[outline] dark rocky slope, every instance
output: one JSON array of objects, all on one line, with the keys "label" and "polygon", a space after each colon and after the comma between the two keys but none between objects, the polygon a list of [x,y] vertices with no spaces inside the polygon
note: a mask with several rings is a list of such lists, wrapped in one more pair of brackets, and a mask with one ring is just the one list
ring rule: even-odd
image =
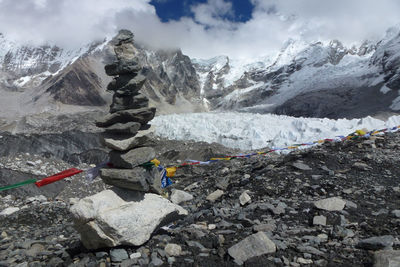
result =
[{"label": "dark rocky slope", "polygon": [[[160,230],[144,246],[92,251],[84,250],[70,220],[68,208],[75,200],[68,197],[83,197],[103,189],[101,180],[88,185],[81,174],[66,181],[67,185],[56,197],[47,199],[42,197],[30,198],[12,191],[1,192],[0,210],[10,207],[20,207],[19,211],[0,219],[0,266],[94,266],[235,266],[234,260],[229,252],[229,248],[256,232],[263,232],[276,244],[276,252],[251,258],[244,262],[244,266],[301,266],[306,263],[312,266],[373,266],[375,251],[384,247],[400,250],[400,215],[398,210],[400,206],[400,164],[398,156],[400,132],[383,136],[340,143],[329,143],[313,148],[284,155],[270,154],[266,157],[258,157],[221,162],[203,166],[180,168],[174,178],[175,183],[170,189],[181,189],[193,195],[194,199],[180,204],[190,212],[186,218]],[[173,164],[188,157],[204,160],[212,156],[237,153],[218,146],[185,142],[158,140],[157,157],[165,164]],[[10,168],[10,164],[17,168],[38,168],[48,160],[56,165],[57,160],[41,158],[42,164],[26,167],[27,160],[34,161],[33,155],[26,158],[22,154],[17,161],[11,157],[1,159],[3,168]],[[316,208],[315,201],[336,196],[346,201],[343,210],[332,211]],[[238,198],[245,192],[252,200],[242,205]],[[223,191],[222,195],[210,200],[209,194],[217,190]],[[178,245],[182,250],[171,251],[172,244]],[[58,168],[72,166],[67,163],[59,163]],[[260,245],[253,245],[252,250],[258,250]]]}]

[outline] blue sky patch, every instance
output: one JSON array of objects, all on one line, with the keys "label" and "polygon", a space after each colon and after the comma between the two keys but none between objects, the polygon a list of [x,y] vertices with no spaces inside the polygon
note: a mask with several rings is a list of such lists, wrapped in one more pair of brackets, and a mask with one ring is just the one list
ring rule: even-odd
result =
[{"label": "blue sky patch", "polygon": [[[159,17],[162,22],[167,22],[173,20],[178,20],[183,17],[189,17],[193,18],[193,14],[191,11],[191,7],[196,5],[201,4],[207,3],[207,0],[153,0],[149,3],[155,7],[157,16]],[[251,19],[251,17],[254,7],[249,0],[225,0],[225,2],[231,2],[233,8],[234,16],[228,16],[221,18],[235,22],[245,22]]]}]

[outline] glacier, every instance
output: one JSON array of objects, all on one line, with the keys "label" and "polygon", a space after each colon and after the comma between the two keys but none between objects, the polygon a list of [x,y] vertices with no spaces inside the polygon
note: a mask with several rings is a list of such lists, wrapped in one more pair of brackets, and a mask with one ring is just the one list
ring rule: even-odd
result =
[{"label": "glacier", "polygon": [[345,136],[359,129],[376,130],[389,127],[394,127],[400,125],[400,116],[393,116],[385,121],[369,117],[358,119],[340,119],[336,120],[324,118],[300,118],[281,115],[267,114],[257,114],[233,112],[220,113],[222,112],[213,112],[210,113],[173,114],[158,116],[151,121],[156,136],[174,140],[187,140],[202,141],[210,143],[218,143],[227,147],[240,149],[244,151],[253,150],[269,147],[284,147],[292,144],[316,141],[321,139],[330,138],[337,136]]}]

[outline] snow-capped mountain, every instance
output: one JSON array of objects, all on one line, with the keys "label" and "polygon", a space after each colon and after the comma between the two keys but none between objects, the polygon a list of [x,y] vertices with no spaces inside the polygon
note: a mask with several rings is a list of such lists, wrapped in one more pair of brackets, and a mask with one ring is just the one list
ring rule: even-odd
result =
[{"label": "snow-capped mountain", "polygon": [[[221,56],[209,59],[191,59],[179,50],[155,51],[136,44],[137,53],[143,66],[143,73],[148,78],[142,90],[150,99],[153,105],[157,106],[159,114],[175,112],[188,112],[210,110],[232,110],[265,113],[269,112],[297,116],[328,117],[332,118],[345,117],[349,118],[398,112],[400,108],[399,90],[400,86],[400,29],[396,27],[388,30],[385,37],[379,42],[365,42],[360,45],[347,47],[337,40],[332,41],[308,43],[301,40],[288,40],[278,53],[260,51],[260,57],[256,59],[232,59],[226,56]],[[55,112],[78,111],[82,109],[92,109],[97,106],[105,110],[104,106],[110,102],[110,96],[105,90],[107,84],[111,79],[104,74],[104,64],[114,59],[106,40],[90,44],[77,50],[67,50],[51,45],[37,47],[21,46],[0,35],[0,89],[2,94],[1,109],[2,117],[8,114],[21,115],[46,111]]]},{"label": "snow-capped mountain", "polygon": [[358,47],[347,48],[340,41],[320,42],[308,44],[299,40],[289,40],[283,47],[279,54],[264,58],[250,64],[246,63],[238,64],[226,57],[219,57],[209,60],[192,60],[199,74],[203,93],[216,108],[266,113],[271,112],[296,116],[336,117],[360,117],[377,113],[398,111],[397,98],[400,87],[396,82],[400,81],[398,74],[400,66],[398,61],[400,53],[396,48],[400,40],[399,29],[394,28],[389,30],[384,39],[377,43],[365,42]]}]

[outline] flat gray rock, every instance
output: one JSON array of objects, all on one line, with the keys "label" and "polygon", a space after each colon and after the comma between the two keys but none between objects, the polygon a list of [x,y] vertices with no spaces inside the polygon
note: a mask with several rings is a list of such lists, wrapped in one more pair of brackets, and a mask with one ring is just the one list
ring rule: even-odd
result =
[{"label": "flat gray rock", "polygon": [[114,76],[124,74],[138,73],[142,68],[140,64],[138,63],[138,59],[132,58],[129,59],[121,57],[119,60],[110,64],[105,65],[105,70],[106,74],[110,76]]},{"label": "flat gray rock", "polygon": [[110,113],[114,113],[119,111],[131,109],[136,109],[148,107],[149,101],[149,99],[145,96],[141,94],[136,95],[132,96],[120,96],[116,94],[114,94],[112,103],[110,107]]},{"label": "flat gray rock", "polygon": [[316,207],[319,209],[330,211],[339,211],[344,209],[346,203],[347,202],[337,197],[333,197],[329,198],[320,200],[314,202],[315,207]]},{"label": "flat gray rock", "polygon": [[143,125],[154,118],[156,110],[156,108],[152,107],[154,108],[149,108],[133,109],[120,111],[110,114],[107,115],[102,118],[98,119],[96,123],[96,126],[104,128],[112,125],[116,123],[138,122],[142,124]]},{"label": "flat gray rock", "polygon": [[149,147],[140,147],[128,151],[128,152],[111,151],[109,154],[110,158],[110,162],[115,168],[130,169],[137,167],[142,164],[154,159],[155,157],[155,152],[153,148]]},{"label": "flat gray rock", "polygon": [[146,80],[146,77],[140,74],[139,74],[133,78],[130,79],[126,76],[119,78],[117,78],[110,82],[108,86],[107,85],[107,89],[115,92],[120,91],[125,91],[125,93],[120,95],[128,96],[132,96],[138,94],[139,91],[142,87]]},{"label": "flat gray rock", "polygon": [[228,251],[229,255],[234,258],[237,264],[241,265],[250,258],[276,252],[276,245],[268,238],[266,234],[262,232],[258,232],[258,233],[251,235],[238,243],[229,248]]},{"label": "flat gray rock", "polygon": [[141,126],[141,124],[137,122],[130,122],[126,123],[117,123],[105,128],[104,127],[105,133],[116,134],[131,134],[133,135],[137,133]]},{"label": "flat gray rock", "polygon": [[158,195],[148,193],[146,194],[115,188],[111,190],[106,190],[92,196],[82,199],[76,204],[71,207],[71,211],[75,227],[80,234],[83,245],[88,249],[96,249],[106,247],[113,247],[121,245],[130,246],[140,246],[149,240],[152,234],[157,228],[176,220],[183,216],[189,214],[183,208]]},{"label": "flat gray rock", "polygon": [[175,204],[179,204],[183,202],[189,201],[193,199],[193,195],[190,194],[186,192],[181,190],[173,189],[172,192],[171,197],[171,201]]},{"label": "flat gray rock", "polygon": [[292,164],[292,166],[300,170],[312,170],[312,168],[305,164],[300,162],[296,162]]},{"label": "flat gray rock", "polygon": [[145,192],[149,192],[150,188],[149,181],[154,179],[155,173],[154,175],[154,170],[149,171],[141,167],[130,169],[100,169],[100,175],[101,179],[107,184],[126,189],[140,191]]},{"label": "flat gray rock", "polygon": [[142,136],[137,136],[126,139],[120,140],[109,138],[104,138],[103,142],[108,148],[119,151],[126,151],[131,149],[140,147],[145,146],[154,146],[155,144],[154,140],[150,138],[146,135]]}]

